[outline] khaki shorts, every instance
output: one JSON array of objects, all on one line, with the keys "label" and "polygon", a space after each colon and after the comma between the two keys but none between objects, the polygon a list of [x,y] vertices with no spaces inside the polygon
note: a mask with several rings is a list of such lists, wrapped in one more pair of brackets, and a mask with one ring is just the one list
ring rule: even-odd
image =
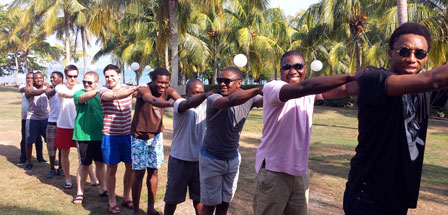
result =
[{"label": "khaki shorts", "polygon": [[307,213],[309,186],[309,176],[295,176],[284,173],[275,172],[264,169],[266,168],[261,168],[256,177],[253,206],[254,208],[254,215],[275,215],[279,214],[290,215],[306,215]]}]

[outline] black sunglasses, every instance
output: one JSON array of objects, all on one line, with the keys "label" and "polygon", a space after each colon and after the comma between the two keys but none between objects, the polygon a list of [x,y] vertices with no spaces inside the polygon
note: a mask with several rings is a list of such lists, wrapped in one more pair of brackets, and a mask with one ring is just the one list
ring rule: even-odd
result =
[{"label": "black sunglasses", "polygon": [[75,75],[67,75],[68,78],[77,78],[79,76]]},{"label": "black sunglasses", "polygon": [[407,47],[402,47],[402,48],[394,50],[395,51],[403,58],[411,57],[410,56],[412,52],[413,52],[416,58],[420,60],[426,57],[427,55],[427,51],[423,49],[411,49]]},{"label": "black sunglasses", "polygon": [[229,85],[230,83],[234,81],[240,80],[242,79],[237,79],[221,78],[217,78],[217,83],[219,84],[223,82],[225,85]]},{"label": "black sunglasses", "polygon": [[84,81],[83,79],[82,83],[85,85],[88,84],[90,86],[94,83],[91,81]]},{"label": "black sunglasses", "polygon": [[294,68],[296,70],[300,70],[304,68],[304,64],[300,63],[297,63],[293,65],[287,64],[282,65],[282,70],[287,71],[291,69],[292,68]]}]

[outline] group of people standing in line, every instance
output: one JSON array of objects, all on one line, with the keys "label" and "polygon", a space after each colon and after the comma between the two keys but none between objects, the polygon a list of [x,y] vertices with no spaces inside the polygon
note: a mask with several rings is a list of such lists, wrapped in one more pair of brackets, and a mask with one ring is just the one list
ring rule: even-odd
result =
[{"label": "group of people standing in line", "polygon": [[[26,118],[22,113],[22,148],[21,163],[27,163],[25,169],[32,171],[31,154],[32,144],[36,143],[36,149],[41,148],[40,136],[46,138],[51,168],[48,178],[65,173],[64,189],[71,189],[69,153],[71,147],[78,147],[80,165],[77,174],[77,193],[73,202],[82,204],[84,184],[89,173],[99,181],[100,195],[109,197],[108,211],[113,214],[121,212],[115,197],[115,190],[117,165],[121,162],[125,163],[123,200],[120,206],[134,208],[134,214],[138,214],[143,178],[147,171],[148,214],[163,214],[154,209],[154,200],[157,192],[158,170],[163,162],[163,115],[165,107],[173,107],[173,136],[168,165],[168,181],[166,186],[164,214],[174,214],[176,205],[186,200],[187,187],[197,214],[227,214],[230,203],[236,191],[241,157],[238,151],[240,135],[247,116],[253,107],[263,107],[263,127],[261,140],[256,155],[256,175],[253,203],[254,214],[307,214],[309,185],[308,159],[314,104],[316,100],[358,95],[359,142],[353,158],[344,197],[344,210],[346,214],[406,214],[409,208],[415,208],[417,204],[431,97],[431,93],[446,93],[448,86],[448,65],[421,73],[431,47],[431,37],[427,28],[417,23],[405,23],[395,30],[389,41],[390,70],[368,67],[355,74],[347,74],[306,79],[306,63],[304,57],[297,51],[288,51],[281,57],[281,80],[274,80],[261,87],[244,90],[240,89],[243,77],[240,69],[233,67],[224,68],[217,79],[218,89],[205,92],[203,83],[195,78],[188,81],[186,88],[186,98],[182,98],[174,89],[169,87],[170,74],[165,68],[158,68],[152,73],[151,82],[143,86],[128,86],[120,83],[120,69],[114,65],[107,65],[103,70],[107,86],[97,89],[98,74],[89,71],[84,75],[82,85],[77,83],[78,69],[71,64],[64,69],[66,83],[62,83],[63,73],[53,71],[51,78],[52,86],[45,86],[42,73],[27,74],[28,87],[19,88],[28,104]],[[62,171],[55,169],[56,148],[59,148]],[[134,114],[131,119],[132,99],[136,99]],[[93,160],[96,166],[95,175],[90,167]],[[37,153],[37,161],[44,161],[41,153]]]}]

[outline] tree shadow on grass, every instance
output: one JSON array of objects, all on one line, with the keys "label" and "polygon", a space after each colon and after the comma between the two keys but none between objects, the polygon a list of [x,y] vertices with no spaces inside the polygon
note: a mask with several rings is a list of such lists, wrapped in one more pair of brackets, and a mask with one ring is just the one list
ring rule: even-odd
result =
[{"label": "tree shadow on grass", "polygon": [[33,208],[22,207],[14,206],[0,205],[0,214],[5,215],[27,214],[38,215],[58,215],[58,213],[44,210],[37,210]]},{"label": "tree shadow on grass", "polygon": [[[71,175],[72,185],[73,183],[72,189],[64,189],[63,186],[65,178],[60,176],[56,176],[51,179],[45,179],[50,167],[48,163],[38,163],[34,157],[32,162],[34,166],[33,170],[29,173],[24,171],[28,175],[37,178],[41,183],[56,187],[64,193],[71,196],[65,200],[70,203],[76,195],[76,176]],[[82,206],[84,209],[90,211],[90,214],[109,214],[108,210],[108,197],[99,197],[99,186],[93,186],[86,182],[84,189],[84,198]],[[15,165],[18,161],[18,158],[20,154],[20,150],[14,145],[6,145],[0,144],[0,156],[4,156],[7,160],[9,162]],[[117,195],[117,203],[119,204],[121,212],[120,214],[132,214],[132,209],[123,208],[120,204],[122,197]],[[44,211],[31,211],[34,209],[26,209],[24,213],[8,213],[11,214],[56,214],[54,213],[48,213]],[[70,168],[73,169],[73,168],[77,169],[79,164],[77,160],[70,160]],[[72,147],[70,153],[77,153],[76,149]],[[17,212],[23,210],[19,208],[16,210],[12,207],[13,210]],[[0,204],[0,215],[3,209]],[[121,183],[122,181],[117,179],[117,183]]]},{"label": "tree shadow on grass", "polygon": [[5,92],[13,92],[17,93],[18,92],[18,88],[16,87],[0,87],[0,93]]}]

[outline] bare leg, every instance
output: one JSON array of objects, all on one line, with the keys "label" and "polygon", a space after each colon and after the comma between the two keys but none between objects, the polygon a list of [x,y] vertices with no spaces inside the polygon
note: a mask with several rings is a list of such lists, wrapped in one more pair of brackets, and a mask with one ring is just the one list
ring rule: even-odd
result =
[{"label": "bare leg", "polygon": [[176,211],[177,204],[175,204],[165,203],[164,210],[164,215],[174,215],[175,209]]},{"label": "bare leg", "polygon": [[216,206],[216,215],[226,215],[229,207],[229,203],[223,202],[222,203]]},{"label": "bare leg", "polygon": [[148,196],[148,210],[147,208],[148,213],[155,213],[156,211],[154,207],[155,200],[157,192],[158,180],[158,170],[156,169],[151,168],[147,168],[148,170],[147,182]]},{"label": "bare leg", "polygon": [[200,213],[203,207],[203,204],[202,204],[198,201],[193,200],[193,206],[195,210],[196,214],[196,215],[200,215]]},{"label": "bare leg", "polygon": [[109,206],[112,207],[117,205],[115,197],[115,192],[116,178],[117,164],[113,164],[115,165],[107,165],[106,172],[106,184],[108,192]]},{"label": "bare leg", "polygon": [[26,148],[24,149],[26,149],[26,153],[27,163],[31,164],[32,148],[32,144],[25,144]]},{"label": "bare leg", "polygon": [[134,175],[132,183],[132,196],[134,208],[134,214],[138,214],[140,206],[139,206],[141,191],[142,187],[142,183],[145,173],[146,170],[134,170]]},{"label": "bare leg", "polygon": [[98,185],[98,183],[99,183],[96,175],[94,169],[93,165],[90,165],[88,170],[88,174],[90,178],[91,184],[94,185]]},{"label": "bare leg", "polygon": [[66,149],[59,149],[62,151],[61,154],[61,162],[63,170],[65,174],[65,181],[71,183],[70,172],[70,167],[69,158],[70,148]]},{"label": "bare leg", "polygon": [[95,165],[96,175],[98,179],[100,188],[100,194],[107,190],[106,185],[106,183],[105,178],[106,180],[105,174],[106,176],[105,166],[103,162],[101,162],[95,161]]},{"label": "bare leg", "polygon": [[76,179],[77,185],[77,195],[83,195],[84,187],[87,177],[88,170],[91,165],[88,165],[88,166],[80,164],[78,170]]},{"label": "bare leg", "polygon": [[124,201],[128,201],[131,200],[130,191],[131,193],[132,179],[133,181],[134,172],[132,169],[132,163],[130,162],[126,163],[125,164],[125,172],[123,180],[124,188],[123,195],[123,199]]},{"label": "bare leg", "polygon": [[215,209],[216,206],[213,206],[203,205],[201,212],[201,215],[213,215],[213,213]]},{"label": "bare leg", "polygon": [[55,169],[55,156],[49,156],[50,166],[51,169]]}]

